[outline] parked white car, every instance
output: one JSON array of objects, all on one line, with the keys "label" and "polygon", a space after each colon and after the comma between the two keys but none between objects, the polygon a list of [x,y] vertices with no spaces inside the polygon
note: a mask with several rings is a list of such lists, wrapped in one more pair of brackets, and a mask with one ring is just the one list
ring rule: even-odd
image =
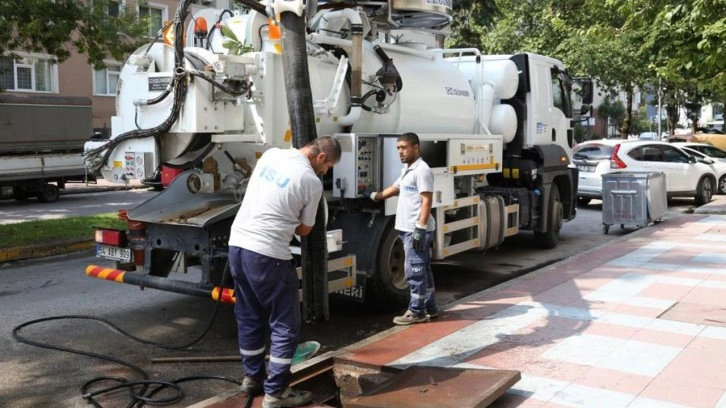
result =
[{"label": "parked white car", "polygon": [[662,172],[665,176],[667,197],[694,197],[697,206],[710,202],[717,185],[716,173],[709,165],[701,163],[680,148],[668,142],[613,139],[602,139],[581,143],[573,150],[573,161],[579,170],[578,189],[578,204],[587,205],[592,198],[602,199],[602,175],[616,171],[649,172]]},{"label": "parked white car", "polygon": [[700,162],[711,166],[716,175],[717,181],[717,194],[726,194],[726,161],[721,161],[717,159],[714,159],[703,153],[690,147],[683,146],[679,146],[687,153],[695,157]]},{"label": "parked white car", "polygon": [[712,145],[704,143],[686,142],[674,142],[673,144],[679,147],[686,147],[698,151],[715,160],[726,162],[726,151]]}]

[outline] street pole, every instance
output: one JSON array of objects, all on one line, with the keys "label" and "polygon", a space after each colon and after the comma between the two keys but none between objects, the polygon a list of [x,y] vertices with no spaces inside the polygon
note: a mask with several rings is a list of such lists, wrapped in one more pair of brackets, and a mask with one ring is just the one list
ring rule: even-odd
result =
[{"label": "street pole", "polygon": [[657,109],[658,121],[657,125],[658,131],[658,137],[662,139],[661,122],[662,122],[661,109],[661,78],[659,78],[658,91],[658,111]]}]

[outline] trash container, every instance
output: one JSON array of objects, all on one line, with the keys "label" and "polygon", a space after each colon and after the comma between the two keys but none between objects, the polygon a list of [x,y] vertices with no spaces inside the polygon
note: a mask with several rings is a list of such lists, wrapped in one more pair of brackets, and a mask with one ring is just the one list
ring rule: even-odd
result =
[{"label": "trash container", "polygon": [[615,172],[602,174],[602,211],[603,233],[607,234],[611,225],[620,224],[622,229],[627,225],[633,225],[637,227],[647,226],[651,222],[660,222],[667,210],[667,200],[665,182],[665,174],[661,172]]}]

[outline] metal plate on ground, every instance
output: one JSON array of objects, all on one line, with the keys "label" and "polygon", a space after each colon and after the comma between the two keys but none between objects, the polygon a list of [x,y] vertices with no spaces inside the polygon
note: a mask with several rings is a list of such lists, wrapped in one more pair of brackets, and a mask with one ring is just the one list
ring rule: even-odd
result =
[{"label": "metal plate on ground", "polygon": [[345,408],[408,407],[424,408],[467,407],[474,407],[479,408],[488,406],[509,389],[521,378],[520,372],[513,370],[486,370],[412,366],[393,376],[371,391],[359,397],[353,398]]}]

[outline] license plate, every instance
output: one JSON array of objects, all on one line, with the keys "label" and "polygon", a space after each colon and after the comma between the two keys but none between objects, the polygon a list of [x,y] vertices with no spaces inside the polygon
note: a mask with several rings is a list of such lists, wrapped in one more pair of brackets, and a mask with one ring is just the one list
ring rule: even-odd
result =
[{"label": "license plate", "polygon": [[596,166],[590,166],[582,165],[578,165],[577,167],[579,171],[586,172],[595,172]]},{"label": "license plate", "polygon": [[105,258],[110,259],[127,262],[131,262],[131,251],[130,249],[98,244],[97,247],[97,256]]}]

